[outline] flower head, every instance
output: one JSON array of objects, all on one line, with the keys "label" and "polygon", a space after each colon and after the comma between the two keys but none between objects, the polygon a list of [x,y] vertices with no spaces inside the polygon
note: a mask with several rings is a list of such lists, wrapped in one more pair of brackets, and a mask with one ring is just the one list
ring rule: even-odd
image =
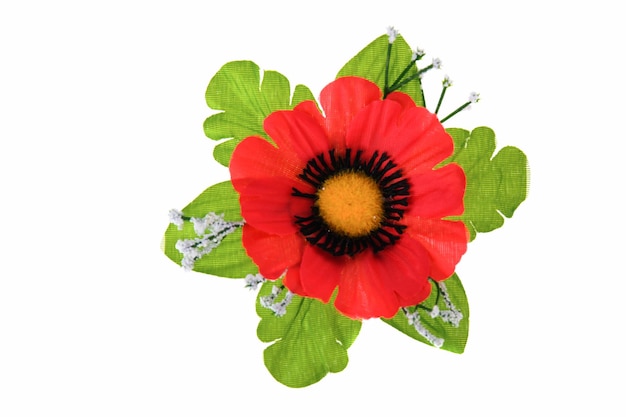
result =
[{"label": "flower head", "polygon": [[466,249],[468,235],[464,223],[443,218],[462,214],[466,175],[458,165],[450,164],[434,169],[453,152],[452,140],[434,115],[424,108],[418,107],[407,94],[395,92],[382,99],[382,92],[373,82],[357,77],[344,77],[334,81],[322,90],[320,98],[323,115],[313,101],[305,101],[292,110],[274,112],[265,119],[264,128],[276,146],[259,137],[247,137],[234,151],[230,166],[232,184],[240,195],[241,211],[246,222],[243,227],[243,245],[263,276],[271,280],[279,278],[287,270],[283,283],[292,293],[328,302],[336,291],[335,308],[350,318],[393,317],[400,307],[415,305],[425,300],[430,293],[429,277],[439,282],[449,277]]},{"label": "flower head", "polygon": [[440,69],[442,65],[442,63],[441,59],[437,58],[434,58],[432,61],[432,67],[435,69]]}]

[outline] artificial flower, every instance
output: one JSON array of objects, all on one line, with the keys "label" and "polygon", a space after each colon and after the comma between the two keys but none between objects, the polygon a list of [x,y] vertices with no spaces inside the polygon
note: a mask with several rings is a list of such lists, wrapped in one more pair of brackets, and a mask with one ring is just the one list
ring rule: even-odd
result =
[{"label": "artificial flower", "polygon": [[274,143],[254,136],[244,139],[235,149],[230,164],[231,181],[240,198],[241,212],[245,221],[242,240],[246,251],[266,279],[275,280],[284,275],[283,283],[292,293],[329,302],[335,292],[334,306],[345,316],[355,319],[379,317],[392,318],[401,307],[418,305],[429,296],[431,289],[429,280],[442,281],[452,275],[467,246],[468,232],[463,222],[446,218],[462,214],[466,179],[462,168],[455,164],[439,165],[453,153],[453,142],[435,115],[423,107],[418,107],[407,94],[394,92],[384,97],[378,85],[360,77],[341,77],[324,88],[320,95],[321,112],[313,101],[304,101],[292,110],[272,112],[264,121],[264,129]]}]

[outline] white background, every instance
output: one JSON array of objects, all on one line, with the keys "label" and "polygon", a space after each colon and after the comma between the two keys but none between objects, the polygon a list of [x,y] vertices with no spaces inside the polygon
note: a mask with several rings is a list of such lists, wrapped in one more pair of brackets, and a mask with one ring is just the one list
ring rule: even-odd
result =
[{"label": "white background", "polygon": [[[251,2],[225,0],[197,2],[17,2],[0,6],[0,183],[2,224],[0,246],[0,416],[81,416],[370,415],[624,415],[624,327],[623,212],[624,85],[623,14],[612,1],[467,1]],[[201,124],[211,112],[204,103],[204,91],[212,75],[229,60],[249,59],[309,86],[316,95],[348,59],[394,24],[410,43],[443,60],[444,68],[426,77],[436,87],[447,72],[456,83],[447,95],[444,113],[465,101],[470,90],[481,92],[482,102],[445,124],[469,129],[486,124],[496,131],[499,146],[514,145],[527,153],[532,173],[529,197],[502,229],[476,238],[458,268],[472,307],[470,337],[465,354],[456,355],[417,343],[376,320],[365,322],[346,369],[306,389],[289,389],[274,381],[262,363],[263,344],[256,339],[255,294],[243,289],[243,282],[184,272],[162,254],[159,247],[170,207],[182,208],[208,186],[227,177],[227,172],[211,159],[212,142],[204,137]],[[427,101],[432,110],[440,90],[427,90]]]}]

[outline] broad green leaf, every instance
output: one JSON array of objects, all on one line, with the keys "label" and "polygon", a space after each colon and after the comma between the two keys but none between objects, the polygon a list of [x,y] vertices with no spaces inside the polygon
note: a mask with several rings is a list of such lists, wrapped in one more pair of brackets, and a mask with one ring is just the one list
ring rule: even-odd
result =
[{"label": "broad green leaf", "polygon": [[[196,262],[194,266],[194,271],[230,278],[242,278],[249,274],[257,273],[258,269],[247,255],[242,245],[242,232],[240,228],[225,237],[221,242],[219,246]],[[211,212],[218,214],[224,214],[224,219],[228,221],[242,221],[240,210],[238,195],[229,180],[209,187],[181,211],[186,216],[200,218]],[[192,223],[186,221],[182,230],[178,230],[177,226],[170,224],[165,233],[163,241],[163,250],[167,257],[180,265],[183,255],[174,247],[179,239],[191,239],[197,237]]]},{"label": "broad green leaf", "polygon": [[284,316],[278,317],[270,310],[260,305],[260,297],[269,295],[274,285],[281,286],[281,280],[273,282],[268,280],[261,288],[257,302],[257,313],[261,319],[257,329],[258,338],[265,343],[275,342],[264,350],[264,360],[266,367],[276,380],[289,387],[304,387],[317,382],[330,372],[340,372],[347,366],[348,360],[347,350],[355,340],[360,330],[361,321],[352,320],[338,313],[331,301],[325,304],[315,299],[294,296]]},{"label": "broad green leaf", "polygon": [[475,238],[477,232],[489,232],[502,226],[504,222],[503,216],[510,218],[516,209],[526,198],[528,186],[528,165],[526,155],[517,148],[509,146],[503,148],[493,157],[496,145],[494,131],[487,127],[479,127],[470,132],[462,129],[452,128],[446,130],[453,138],[455,149],[453,155],[442,164],[454,162],[460,165],[465,172],[467,183],[464,201],[465,209],[463,215],[453,218],[463,220],[470,232],[470,241]]},{"label": "broad green leaf", "polygon": [[[388,44],[388,35],[383,35],[369,44],[347,63],[339,72],[337,77],[348,76],[356,76],[365,78],[377,84],[382,91],[384,91],[385,83],[385,69]],[[398,36],[392,46],[389,69],[388,84],[392,85],[401,74],[410,62],[412,57],[413,52],[402,36]],[[425,106],[421,86],[419,79],[415,79],[397,90],[407,93],[414,101],[419,106]],[[413,66],[402,79],[409,77],[417,73],[416,65]]]},{"label": "broad green leaf", "polygon": [[[446,350],[456,353],[463,353],[467,341],[469,329],[469,307],[466,295],[460,280],[456,274],[454,274],[444,281],[450,300],[463,315],[458,327],[454,327],[452,324],[444,322],[440,317],[433,318],[426,312],[420,313],[421,321],[426,329],[436,336],[444,339],[444,345],[440,348]],[[411,337],[419,341],[432,346],[423,336],[421,336],[409,322],[404,312],[401,310],[391,319],[381,319],[385,322]],[[435,301],[439,298],[437,304],[440,310],[448,310],[441,294],[439,297],[436,284],[432,283],[432,289],[431,294],[427,300],[421,304],[430,309],[435,305]]]},{"label": "broad green leaf", "polygon": [[264,71],[262,81],[259,67],[252,61],[234,61],[226,64],[217,72],[208,85],[205,96],[207,104],[210,108],[223,111],[207,118],[204,123],[204,131],[206,136],[214,140],[230,139],[217,145],[214,151],[214,158],[224,166],[228,166],[232,152],[238,143],[248,136],[259,136],[269,140],[263,128],[263,121],[271,113],[278,110],[286,110],[291,109],[304,100],[315,100],[309,89],[302,85],[296,85],[292,100],[289,81],[280,73],[273,71]]}]

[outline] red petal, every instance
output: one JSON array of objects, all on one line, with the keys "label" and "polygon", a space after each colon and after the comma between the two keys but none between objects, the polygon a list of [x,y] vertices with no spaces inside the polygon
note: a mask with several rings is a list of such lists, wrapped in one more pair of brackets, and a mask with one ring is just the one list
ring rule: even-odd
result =
[{"label": "red petal", "polygon": [[324,302],[328,302],[338,284],[345,262],[346,258],[342,257],[335,257],[311,245],[307,245],[304,250],[300,272],[300,277],[303,289],[308,296],[320,299]]},{"label": "red petal", "polygon": [[403,132],[398,132],[397,122],[403,107],[394,101],[386,100],[374,102],[369,105],[355,116],[346,133],[346,147],[359,149],[372,150],[366,153],[366,157],[371,155],[375,149],[381,151],[389,148],[391,142],[398,140],[398,136]]},{"label": "red petal", "polygon": [[241,192],[251,180],[255,180],[261,178],[287,178],[296,179],[298,174],[302,172],[304,165],[294,154],[290,154],[287,150],[278,149],[264,139],[256,137],[248,137],[241,142],[234,150],[229,167],[232,181],[234,187],[237,191]]},{"label": "red petal", "polygon": [[400,122],[399,129],[405,133],[391,144],[396,146],[393,150],[396,162],[404,168],[406,174],[410,174],[414,171],[424,171],[429,170],[451,155],[454,149],[452,138],[447,133],[435,115],[421,107],[406,109]]},{"label": "red petal", "polygon": [[328,150],[329,146],[327,136],[325,131],[316,119],[309,114],[303,111],[276,111],[268,116],[264,122],[264,129],[277,145],[279,149],[283,149],[296,154],[300,160],[304,163],[319,154]]},{"label": "red petal", "polygon": [[325,113],[327,130],[331,148],[342,150],[344,146],[347,129],[355,115],[366,106],[371,103],[380,99],[382,94],[377,85],[365,79],[356,77],[343,77],[337,79],[328,85],[321,91],[320,98],[320,103]]},{"label": "red petal", "polygon": [[431,259],[431,266],[430,277],[436,280],[442,280],[448,278],[453,272],[462,255],[466,252],[469,235],[464,223],[459,221],[450,221],[409,216],[405,216],[404,220],[408,226],[406,234],[418,241],[428,252]]},{"label": "red petal", "polygon": [[300,263],[305,242],[299,234],[295,234],[283,236],[272,235],[256,229],[246,223],[243,227],[243,234],[242,241],[247,253],[258,267],[261,274],[268,279],[277,279],[289,268]]},{"label": "red petal", "polygon": [[403,110],[411,109],[416,107],[416,105],[412,98],[408,95],[404,93],[395,91],[387,95],[386,100],[392,100],[400,104]]},{"label": "red petal", "polygon": [[293,293],[302,296],[308,296],[301,284],[300,273],[300,265],[292,265],[287,271],[287,273],[282,283]]},{"label": "red petal", "polygon": [[403,170],[405,175],[415,171],[428,171],[453,153],[453,142],[435,116],[422,107],[408,106],[408,103],[400,104],[394,100],[385,100],[380,103],[373,103],[356,116],[349,130],[347,140],[351,145],[379,151],[387,151],[393,159]]},{"label": "red petal", "polygon": [[277,178],[271,179],[263,178],[256,180],[251,180],[240,194],[241,213],[246,222],[255,228],[271,234],[283,235],[296,233],[298,229],[294,222],[294,214],[291,209],[292,203],[296,202],[296,198],[292,196],[292,187],[300,185],[294,181],[284,178]]},{"label": "red petal", "polygon": [[303,112],[311,116],[319,125],[322,129],[326,130],[326,121],[314,101],[307,100],[302,102],[295,107],[294,106],[294,110],[297,111]]},{"label": "red petal", "polygon": [[381,272],[378,273],[385,275],[389,285],[397,295],[400,307],[416,305],[428,298],[431,288],[428,278],[431,267],[431,261],[428,253],[421,244],[416,241],[409,236],[405,235],[395,244],[375,255],[376,261],[373,266]]},{"label": "red petal", "polygon": [[436,170],[417,173],[410,177],[411,189],[411,195],[408,210],[404,215],[438,218],[462,214],[464,209],[463,201],[466,182],[464,173],[461,167],[454,164],[450,164]]},{"label": "red petal", "polygon": [[336,308],[345,315],[354,319],[364,319],[378,317],[392,318],[399,310],[399,302],[397,296],[388,283],[388,272],[383,270],[380,264],[375,260],[372,252],[368,250],[348,260],[343,270],[339,284],[339,289],[335,303]]}]

